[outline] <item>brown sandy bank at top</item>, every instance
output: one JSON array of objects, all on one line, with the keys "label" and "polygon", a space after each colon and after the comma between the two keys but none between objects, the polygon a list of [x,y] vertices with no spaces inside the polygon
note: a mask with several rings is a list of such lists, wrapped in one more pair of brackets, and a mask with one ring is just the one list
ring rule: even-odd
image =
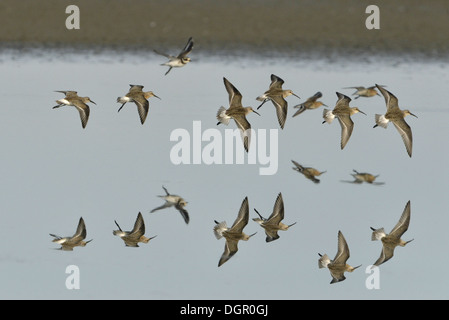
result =
[{"label": "brown sandy bank at top", "polygon": [[[385,53],[417,53],[441,57],[449,53],[449,0],[420,1],[416,0],[383,0],[379,1],[363,0],[306,0],[302,1],[286,0],[134,0],[127,1],[113,0],[47,0],[43,1],[29,0],[1,0],[0,5],[0,40],[4,46],[36,45],[41,46],[90,46],[120,48],[140,48],[181,49],[189,35],[194,37],[196,50],[213,51],[242,49],[257,51],[263,55],[265,50],[285,52],[341,50],[347,51],[356,50]],[[364,12],[369,4],[376,4],[380,10],[380,30],[368,30],[365,26],[365,20],[370,15]],[[68,30],[64,24],[68,16],[65,12],[66,7],[73,4],[80,8],[80,30]]]}]

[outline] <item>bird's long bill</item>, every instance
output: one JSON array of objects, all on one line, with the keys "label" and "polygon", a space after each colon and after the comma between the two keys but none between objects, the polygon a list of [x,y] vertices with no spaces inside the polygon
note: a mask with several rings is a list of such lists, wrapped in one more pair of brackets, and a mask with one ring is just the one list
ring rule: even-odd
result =
[{"label": "bird's long bill", "polygon": [[353,267],[353,271],[354,270],[358,268],[362,266],[361,265],[357,265],[359,266]]},{"label": "bird's long bill", "polygon": [[293,95],[300,99],[300,97],[294,93],[292,91],[292,95]]},{"label": "bird's long bill", "polygon": [[97,105],[94,101],[90,100],[90,102],[96,105]]},{"label": "bird's long bill", "polygon": [[262,106],[264,104],[269,100],[267,99],[265,99],[257,108],[258,111]]},{"label": "bird's long bill", "polygon": [[162,100],[162,99],[153,93],[153,96],[161,100]]},{"label": "bird's long bill", "polygon": [[366,113],[360,110],[359,111],[359,112],[365,115],[366,115]]},{"label": "bird's long bill", "polygon": [[412,240],[406,241],[406,245],[407,244],[413,241],[415,239],[410,239]]},{"label": "bird's long bill", "polygon": [[415,114],[411,113],[410,114],[410,115],[415,117],[418,118]]},{"label": "bird's long bill", "polygon": [[86,241],[86,244],[92,241],[94,239],[90,239],[92,240]]},{"label": "bird's long bill", "polygon": [[[254,113],[260,116],[260,115],[257,111],[253,110]],[[259,105],[259,107],[260,107],[260,106]]]},{"label": "bird's long bill", "polygon": [[298,222],[295,222],[289,225],[288,226],[289,228],[297,223]]},{"label": "bird's long bill", "polygon": [[154,236],[149,238],[149,240],[153,239],[158,236],[156,235]]},{"label": "bird's long bill", "polygon": [[122,109],[125,104],[126,103],[122,104],[122,105],[118,110],[118,112]]},{"label": "bird's long bill", "polygon": [[256,232],[250,235],[249,234],[249,238],[250,238],[256,234],[258,232]]}]

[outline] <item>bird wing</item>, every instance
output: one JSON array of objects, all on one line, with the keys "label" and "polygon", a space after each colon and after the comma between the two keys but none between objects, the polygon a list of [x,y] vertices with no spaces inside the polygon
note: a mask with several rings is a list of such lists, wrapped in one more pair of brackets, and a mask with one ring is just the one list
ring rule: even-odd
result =
[{"label": "bird wing", "polygon": [[168,197],[170,194],[167,189],[163,186],[162,187],[165,192]]},{"label": "bird wing", "polygon": [[89,106],[80,100],[75,100],[72,102],[79,112],[82,125],[83,128],[85,128],[87,124],[89,118],[90,110]]},{"label": "bird wing", "polygon": [[341,126],[341,149],[343,149],[349,140],[352,134],[354,124],[352,120],[349,115],[350,114],[345,114],[341,115],[337,115],[337,117]]},{"label": "bird wing", "polygon": [[143,85],[138,85],[130,84],[130,86],[129,93],[134,92],[142,92],[142,91],[144,87]]},{"label": "bird wing", "polygon": [[122,238],[125,243],[126,246],[129,247],[139,247],[138,243],[139,242],[135,240],[134,237],[132,239],[128,238],[130,236],[127,236]]},{"label": "bird wing", "polygon": [[300,164],[293,160],[292,161],[291,159],[292,163],[297,167],[292,169],[296,170],[297,170],[297,171],[302,173],[304,171],[304,167],[300,165]]},{"label": "bird wing", "polygon": [[347,278],[344,276],[344,272],[340,271],[330,270],[330,271],[332,278],[331,284],[339,282],[344,280]]},{"label": "bird wing", "polygon": [[321,181],[315,177],[309,170],[305,170],[303,173],[305,177],[311,180],[315,183],[319,183]]},{"label": "bird wing", "polygon": [[349,248],[345,239],[341,231],[339,231],[338,234],[338,248],[337,253],[332,263],[337,264],[345,264],[348,259],[350,255]]},{"label": "bird wing", "polygon": [[219,261],[218,267],[219,265],[219,267],[231,258],[238,250],[238,241],[236,240],[230,240],[226,239],[226,242],[224,251]]},{"label": "bird wing", "polygon": [[158,210],[170,207],[172,206],[172,203],[171,203],[167,201],[164,204],[158,207],[157,207],[150,211],[152,213]]},{"label": "bird wing", "polygon": [[169,54],[158,51],[159,50],[154,49],[153,51],[158,54],[162,56],[164,56],[169,59],[171,60],[174,59],[178,58],[174,56]]},{"label": "bird wing", "polygon": [[341,182],[351,183],[356,184],[360,184],[364,181],[358,180],[356,177],[355,180],[351,181],[345,180],[341,180]]},{"label": "bird wing", "polygon": [[287,101],[280,95],[278,96],[274,96],[270,97],[270,99],[275,107],[276,107],[276,112],[279,124],[283,130],[285,124],[287,115],[288,107]]},{"label": "bird wing", "polygon": [[66,95],[66,98],[71,98],[78,97],[77,92],[78,91],[54,91],[57,92],[62,93]]},{"label": "bird wing", "polygon": [[271,230],[265,229],[266,238],[266,242],[270,242],[279,239],[280,237],[277,230]]},{"label": "bird wing", "polygon": [[311,97],[306,100],[306,102],[315,102],[315,101],[323,96],[321,92],[318,92],[316,93]]},{"label": "bird wing", "polygon": [[304,103],[300,104],[296,106],[293,107],[295,108],[299,108],[293,115],[292,117],[294,117],[302,113],[306,110],[307,110],[306,105],[307,101]]},{"label": "bird wing", "polygon": [[225,86],[226,89],[229,95],[229,102],[230,108],[241,107],[242,105],[242,96],[240,92],[225,78],[223,78]]},{"label": "bird wing", "polygon": [[73,251],[73,246],[70,244],[62,244],[60,250],[67,251]]},{"label": "bird wing", "polygon": [[388,110],[395,109],[395,108],[399,109],[397,97],[387,90],[385,89],[381,86],[376,84],[377,89],[379,90],[384,97],[386,103],[387,109]]},{"label": "bird wing", "polygon": [[410,207],[410,201],[408,201],[400,218],[398,222],[395,226],[391,231],[389,235],[389,236],[393,236],[397,238],[399,238],[407,231],[410,221],[411,208]]},{"label": "bird wing", "polygon": [[137,217],[133,228],[129,235],[138,239],[143,235],[145,234],[145,226],[143,217],[141,213],[142,212],[139,212]]},{"label": "bird wing", "polygon": [[143,95],[139,95],[138,97],[134,97],[133,100],[135,103],[138,109],[139,117],[140,115],[141,124],[144,124],[146,118],[148,114],[149,108],[149,104],[148,100],[145,99]]},{"label": "bird wing", "polygon": [[336,92],[338,99],[334,108],[334,110],[339,108],[342,107],[349,107],[349,104],[351,100],[351,98],[341,93],[337,92]]},{"label": "bird wing", "polygon": [[76,243],[86,238],[87,233],[85,223],[82,217],[81,217],[78,224],[75,234],[71,237],[70,242],[72,243]]},{"label": "bird wing", "polygon": [[119,230],[119,231],[123,231],[115,219],[114,221],[115,223]]},{"label": "bird wing", "polygon": [[228,232],[232,232],[241,233],[246,225],[247,225],[249,218],[249,212],[248,197],[246,197],[243,201],[237,217],[234,223]]},{"label": "bird wing", "polygon": [[247,152],[249,151],[249,147],[251,138],[251,126],[244,115],[242,114],[238,114],[240,115],[234,115],[233,117],[236,124],[240,130],[241,135],[243,140],[244,147]]},{"label": "bird wing", "polygon": [[56,239],[53,240],[54,243],[55,240],[59,240],[63,238],[63,237],[53,234],[48,234]]},{"label": "bird wing", "polygon": [[362,90],[366,88],[363,86],[354,86],[350,87],[345,87],[342,89],[353,89]]},{"label": "bird wing", "polygon": [[401,136],[407,151],[408,154],[411,158],[412,152],[412,132],[410,127],[403,118],[395,120],[394,119],[393,123],[396,128]]},{"label": "bird wing", "polygon": [[175,207],[181,214],[186,224],[188,224],[190,219],[189,220],[189,215],[187,211],[187,210],[184,209],[180,204],[180,202],[178,202],[175,206]]},{"label": "bird wing", "polygon": [[282,195],[280,192],[277,197],[274,205],[272,214],[268,217],[267,224],[278,225],[284,218],[284,204],[283,200]]},{"label": "bird wing", "polygon": [[269,89],[274,89],[279,90],[277,89],[282,89],[282,85],[284,84],[284,80],[277,76],[273,74],[272,74],[270,78],[271,79],[271,83]]},{"label": "bird wing", "polygon": [[387,246],[383,245],[381,253],[379,257],[373,265],[378,266],[385,262],[389,260],[393,257],[394,253],[394,248]]},{"label": "bird wing", "polygon": [[187,42],[184,48],[180,53],[178,56],[178,58],[182,59],[183,58],[189,54],[192,51],[193,47],[193,39],[194,38],[190,37]]}]

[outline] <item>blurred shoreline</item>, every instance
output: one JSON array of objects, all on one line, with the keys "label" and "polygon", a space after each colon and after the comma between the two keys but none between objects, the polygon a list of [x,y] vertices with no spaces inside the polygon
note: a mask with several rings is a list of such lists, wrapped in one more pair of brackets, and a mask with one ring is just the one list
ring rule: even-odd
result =
[{"label": "blurred shoreline", "polygon": [[[84,0],[80,1],[52,0],[41,1],[25,0],[18,1],[2,0],[0,4],[0,17],[2,24],[0,31],[0,50],[17,50],[54,49],[74,51],[145,51],[156,49],[175,55],[183,48],[188,37],[193,35],[195,42],[194,51],[219,55],[225,55],[237,52],[270,57],[276,55],[298,57],[321,55],[375,55],[416,56],[425,58],[446,59],[449,52],[448,32],[449,28],[449,1],[437,0],[424,2],[415,0],[379,1],[375,4],[380,8],[380,30],[368,30],[364,24],[369,14],[365,13],[366,7],[373,3],[363,0],[326,0],[316,1],[256,0],[252,1],[236,0],[218,1],[188,0],[134,0],[130,1],[108,0]],[[80,30],[68,30],[64,24],[69,14],[65,13],[66,7],[73,4],[80,8]]]}]

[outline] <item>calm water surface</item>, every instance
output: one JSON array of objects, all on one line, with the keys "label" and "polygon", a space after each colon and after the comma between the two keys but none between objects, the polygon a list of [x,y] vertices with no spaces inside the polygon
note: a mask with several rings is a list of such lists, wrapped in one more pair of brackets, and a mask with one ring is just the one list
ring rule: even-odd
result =
[{"label": "calm water surface", "polygon": [[[200,57],[182,69],[174,69],[165,77],[164,58],[153,55],[65,55],[45,52],[37,56],[3,54],[0,65],[2,96],[0,114],[1,150],[0,185],[3,240],[0,244],[1,282],[0,297],[6,299],[139,299],[448,299],[447,246],[449,157],[447,143],[449,63],[387,58],[354,62],[344,57],[303,61],[238,58]],[[215,129],[224,134],[225,127],[216,126],[216,112],[221,105],[228,107],[228,97],[222,81],[224,76],[240,90],[245,106],[259,106],[255,98],[268,88],[272,72],[285,80],[284,88],[292,90],[302,98],[288,97],[289,113],[285,129],[278,131],[278,169],[275,175],[259,175],[260,164],[223,165],[173,165],[169,153],[176,143],[169,138],[174,129],[184,129],[193,135],[193,121],[201,121],[201,130]],[[411,110],[418,118],[406,117],[414,136],[413,157],[409,159],[401,139],[394,127],[373,129],[375,113],[385,113],[384,97],[360,98],[350,103],[366,113],[354,115],[355,129],[345,150],[340,150],[340,127],[337,121],[330,125],[322,124],[322,109],[310,110],[292,119],[293,107],[318,91],[323,93],[322,101],[333,108],[337,99],[336,90],[350,96],[354,90],[342,87],[382,83],[398,97],[400,106]],[[365,282],[370,275],[364,270],[377,259],[381,251],[381,242],[371,242],[371,227],[384,227],[388,233],[397,222],[408,200],[411,200],[411,224],[403,239],[416,239],[406,247],[397,249],[394,258],[380,267],[380,289],[367,290]],[[250,204],[250,220],[244,232],[259,232],[247,242],[239,242],[239,252],[223,266],[217,267],[225,241],[215,239],[212,230],[215,219],[233,224],[243,199],[247,196]],[[341,283],[329,285],[331,277],[327,269],[318,269],[318,253],[327,253],[332,259],[337,251],[337,230],[343,231],[351,252],[350,265],[363,265]],[[298,222],[288,232],[280,232],[280,240],[267,244],[262,228],[252,220],[256,215],[252,208],[269,217],[279,191],[284,195],[286,223]],[[141,126],[135,105],[128,104],[118,113],[117,97],[126,94],[130,84],[141,84],[163,99],[150,99],[150,111],[145,124]],[[73,108],[51,109],[62,95],[54,90],[75,90],[95,101],[86,130],[81,128],[78,112]],[[139,210],[144,216],[147,236],[158,235],[155,239],[139,248],[126,248],[120,239],[112,235],[116,219],[124,229],[131,230]],[[48,234],[73,235],[80,216],[84,218],[91,243],[72,252],[59,252]],[[150,210],[162,204],[162,185],[187,199],[191,222],[187,226],[178,212],[172,208],[150,214]],[[259,111],[261,116],[250,114],[248,118],[254,129],[279,129],[273,105],[267,102]],[[345,184],[340,180],[351,180],[352,169],[378,174],[383,186]],[[326,172],[317,186],[292,169],[291,159]],[[80,290],[68,290],[65,285],[68,265],[77,265],[80,271]]]}]

